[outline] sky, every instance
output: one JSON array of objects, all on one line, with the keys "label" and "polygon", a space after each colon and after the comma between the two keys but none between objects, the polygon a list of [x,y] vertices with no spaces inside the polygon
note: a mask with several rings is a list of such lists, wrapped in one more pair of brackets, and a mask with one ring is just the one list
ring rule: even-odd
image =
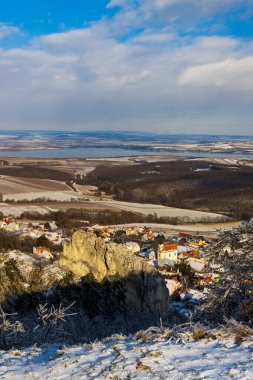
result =
[{"label": "sky", "polygon": [[0,129],[69,130],[130,130],[173,133],[239,134],[253,135],[253,0],[21,0],[1,0],[0,5]]}]

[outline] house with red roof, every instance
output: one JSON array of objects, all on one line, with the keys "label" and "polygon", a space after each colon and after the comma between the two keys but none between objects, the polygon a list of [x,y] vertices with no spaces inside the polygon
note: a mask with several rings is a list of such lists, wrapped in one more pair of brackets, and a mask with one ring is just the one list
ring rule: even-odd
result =
[{"label": "house with red roof", "polygon": [[176,244],[160,244],[158,247],[158,260],[163,260],[165,259],[173,261],[177,261],[178,257],[178,249]]},{"label": "house with red roof", "polygon": [[42,246],[38,246],[40,247],[33,247],[33,253],[34,255],[42,258],[49,259],[53,258],[53,254],[52,256],[51,251],[48,247]]}]

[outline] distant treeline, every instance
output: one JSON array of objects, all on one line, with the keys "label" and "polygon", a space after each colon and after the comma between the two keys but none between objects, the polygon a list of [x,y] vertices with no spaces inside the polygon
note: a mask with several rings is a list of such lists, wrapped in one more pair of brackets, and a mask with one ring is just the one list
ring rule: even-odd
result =
[{"label": "distant treeline", "polygon": [[68,231],[79,228],[95,224],[106,225],[113,225],[131,223],[145,223],[149,224],[152,223],[171,224],[175,225],[189,222],[193,222],[186,217],[159,217],[155,214],[145,215],[139,213],[135,213],[127,211],[98,210],[78,210],[73,208],[65,211],[60,211],[43,214],[31,212],[25,212],[21,214],[20,219],[48,221],[55,221],[58,227]]},{"label": "distant treeline", "polygon": [[101,190],[114,195],[116,199],[125,201],[145,203],[151,203],[160,204],[172,207],[186,208],[203,211],[210,211],[219,213],[223,213],[236,219],[253,217],[253,199],[252,195],[253,181],[253,168],[244,166],[212,165],[205,161],[187,161],[180,160],[168,162],[144,163],[138,165],[120,166],[109,167],[104,165],[99,166],[84,178],[78,182],[96,186]]}]

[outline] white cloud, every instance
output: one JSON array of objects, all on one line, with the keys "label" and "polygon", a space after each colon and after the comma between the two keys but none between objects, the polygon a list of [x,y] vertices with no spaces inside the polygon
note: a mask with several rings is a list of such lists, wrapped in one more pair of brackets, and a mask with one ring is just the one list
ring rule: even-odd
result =
[{"label": "white cloud", "polygon": [[[190,31],[196,26],[210,32],[210,28],[223,28],[222,21],[222,17],[228,12],[233,11],[234,17],[243,17],[248,18],[252,15],[253,9],[251,0],[166,0],[111,0],[107,6],[109,8],[113,8],[118,7],[120,10],[115,17],[119,19],[123,22],[126,12],[135,14],[133,26],[139,25],[139,27],[149,24],[150,27],[159,26],[169,26],[183,32]],[[205,25],[205,21],[213,20],[212,25]],[[215,23],[215,18],[217,18],[217,23]]]},{"label": "white cloud", "polygon": [[107,4],[107,8],[110,8],[119,7],[117,6],[121,7],[125,5],[126,3],[126,1],[124,0],[112,0]]},{"label": "white cloud", "polygon": [[16,26],[11,26],[4,23],[0,23],[0,40],[4,39],[14,34],[16,34],[21,33],[19,28],[15,27]]},{"label": "white cloud", "polygon": [[69,48],[71,43],[81,42],[88,38],[91,34],[91,30],[87,28],[85,29],[79,29],[73,30],[63,33],[56,33],[47,35],[40,38],[40,42],[42,42],[53,45],[63,45],[68,44],[68,48]]},{"label": "white cloud", "polygon": [[132,41],[142,43],[163,43],[171,41],[174,37],[175,39],[175,34],[161,31],[162,32],[156,32],[148,30],[144,32],[133,38]]},{"label": "white cloud", "polygon": [[222,87],[228,90],[232,88],[239,92],[242,90],[253,91],[253,56],[249,57],[245,57],[237,60],[233,59],[229,59],[219,62],[215,63],[211,63],[197,66],[186,69],[179,77],[178,82],[181,85],[186,85],[202,87]]},{"label": "white cloud", "polygon": [[155,7],[161,10],[172,7],[182,7],[189,6],[193,7],[192,9],[194,10],[194,7],[198,8],[206,12],[213,12],[219,9],[221,10],[226,9],[231,7],[235,7],[242,6],[246,4],[250,4],[249,0],[221,0],[223,1],[217,0],[155,0],[154,5],[155,3]]},{"label": "white cloud", "polygon": [[[59,128],[99,128],[150,129],[185,131],[185,121],[191,130],[199,125],[210,121],[210,115],[215,111],[217,118],[222,121],[225,116],[220,108],[221,96],[208,90],[203,94],[198,90],[189,92],[188,88],[195,86],[199,71],[195,68],[208,66],[212,62],[221,62],[230,55],[237,56],[241,41],[228,38],[211,37],[199,38],[189,44],[179,45],[175,39],[170,40],[163,45],[159,41],[158,48],[144,38],[141,44],[123,43],[108,37],[108,30],[103,36],[100,25],[89,28],[41,37],[32,42],[29,48],[11,49],[0,52],[0,78],[1,82],[0,99],[0,109],[2,124],[16,127],[20,125]],[[236,99],[231,98],[229,80],[230,76],[223,84],[222,103],[232,104]],[[156,39],[149,29],[139,37],[149,36],[154,43]],[[213,75],[208,72],[211,82],[216,83]],[[206,76],[205,72],[199,75],[203,82]],[[242,67],[247,62],[240,58]],[[232,108],[235,113],[239,106],[237,101],[237,106]],[[179,85],[176,81],[180,76]]]},{"label": "white cloud", "polygon": [[[153,13],[151,25],[144,22],[151,17],[147,5],[154,7],[155,1],[146,0],[137,7],[133,5],[136,1],[130,1],[124,11],[120,11],[111,19],[104,18],[85,28],[46,35],[31,40],[24,48],[0,50],[0,128],[56,128],[77,129],[84,128],[133,129],[158,130],[176,132],[234,132],[238,122],[243,123],[245,134],[253,114],[252,100],[253,94],[253,43],[230,37],[208,36],[192,37],[186,36],[182,37],[169,25],[157,25],[157,14]],[[124,5],[125,1],[113,0],[109,6]],[[140,27],[141,32],[131,35],[132,25]]]},{"label": "white cloud", "polygon": [[[187,3],[191,2],[193,4],[197,2],[193,0],[156,0],[155,2],[155,6],[159,9],[163,9],[171,6],[180,4]],[[199,2],[200,4],[201,0]]]}]

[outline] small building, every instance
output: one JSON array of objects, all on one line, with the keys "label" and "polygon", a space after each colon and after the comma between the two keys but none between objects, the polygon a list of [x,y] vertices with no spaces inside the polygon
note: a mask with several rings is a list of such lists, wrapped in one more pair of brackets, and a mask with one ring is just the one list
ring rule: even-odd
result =
[{"label": "small building", "polygon": [[131,253],[136,254],[140,252],[140,246],[137,242],[133,242],[129,241],[131,242],[127,242],[126,241],[125,246]]},{"label": "small building", "polygon": [[189,239],[192,238],[192,235],[188,233],[183,232],[179,232],[178,237],[181,238]]},{"label": "small building", "polygon": [[54,231],[58,229],[58,227],[55,221],[53,221],[49,223],[51,230]]},{"label": "small building", "polygon": [[53,258],[53,254],[52,256],[51,251],[49,248],[41,246],[37,247],[33,247],[33,254],[38,257],[43,257],[41,258],[49,259]]},{"label": "small building", "polygon": [[201,240],[195,240],[197,241],[193,240],[195,241],[191,241],[188,243],[190,246],[197,247],[204,247],[202,246],[206,243],[205,240],[199,239]]},{"label": "small building", "polygon": [[207,286],[211,284],[213,284],[214,280],[213,280],[212,276],[208,275],[210,276],[207,275],[207,276],[197,278],[196,283],[198,285],[203,286]]},{"label": "small building", "polygon": [[126,236],[134,236],[138,235],[138,233],[134,227],[130,227],[128,228],[127,228],[125,232],[126,232]]},{"label": "small building", "polygon": [[219,253],[221,254],[219,255],[231,255],[232,253],[232,249],[231,245],[227,244],[225,245],[221,248],[221,249]]},{"label": "small building", "polygon": [[179,256],[180,259],[185,260],[190,257],[191,257],[195,258],[200,259],[201,257],[200,253],[195,249],[190,249],[192,250],[187,250],[180,253]]},{"label": "small building", "polygon": [[204,259],[199,259],[191,257],[189,257],[186,261],[190,266],[191,268],[197,272],[202,272],[204,269],[207,263]]},{"label": "small building", "polygon": [[158,247],[158,260],[163,260],[165,259],[173,261],[177,261],[178,257],[178,249],[176,244],[160,244]]},{"label": "small building", "polygon": [[154,234],[151,229],[147,228],[144,228],[143,231],[144,234],[142,238],[143,241],[146,241],[154,239]]},{"label": "small building", "polygon": [[14,221],[10,218],[5,218],[0,224],[0,228],[1,228],[9,232],[15,232],[20,230],[20,225]]}]

